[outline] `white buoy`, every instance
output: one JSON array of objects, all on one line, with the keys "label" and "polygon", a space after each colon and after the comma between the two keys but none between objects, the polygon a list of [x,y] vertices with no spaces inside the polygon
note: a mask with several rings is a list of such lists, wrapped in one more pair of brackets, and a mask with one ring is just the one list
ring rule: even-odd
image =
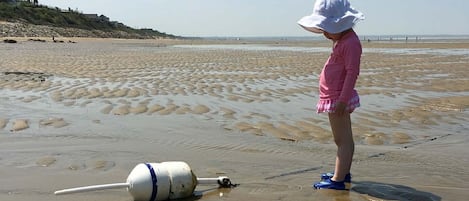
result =
[{"label": "white buoy", "polygon": [[188,165],[184,162],[172,161],[173,162],[151,163],[143,163],[139,164],[132,170],[127,179],[126,183],[120,183],[96,185],[60,190],[55,192],[55,195],[59,195],[109,189],[122,188],[127,188],[128,192],[131,194],[135,201],[159,201],[171,199],[176,199],[189,197],[193,194],[195,187],[199,184],[206,185],[217,184],[223,187],[231,187],[232,185],[230,179],[224,176],[216,178],[197,178]]}]

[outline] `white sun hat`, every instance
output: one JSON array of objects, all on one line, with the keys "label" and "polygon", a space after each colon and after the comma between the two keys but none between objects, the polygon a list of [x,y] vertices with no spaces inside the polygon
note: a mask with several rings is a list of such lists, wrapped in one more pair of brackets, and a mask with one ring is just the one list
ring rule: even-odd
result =
[{"label": "white sun hat", "polygon": [[311,15],[301,18],[298,22],[298,24],[307,30],[316,33],[323,33],[323,31],[334,34],[339,33],[346,30],[351,28],[359,21],[365,19],[364,15],[359,11],[355,10],[350,4],[348,0],[316,0],[314,5],[313,12]]}]

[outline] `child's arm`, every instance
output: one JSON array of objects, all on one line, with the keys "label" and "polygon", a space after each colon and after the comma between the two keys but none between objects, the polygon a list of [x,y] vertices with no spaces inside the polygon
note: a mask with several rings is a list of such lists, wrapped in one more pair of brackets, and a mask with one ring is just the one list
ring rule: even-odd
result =
[{"label": "child's arm", "polygon": [[355,85],[357,79],[359,74],[360,68],[360,60],[362,52],[362,49],[360,44],[359,41],[356,43],[350,43],[346,46],[344,51],[345,69],[346,73],[345,78],[339,99],[337,100],[347,105],[349,101],[351,98]]}]

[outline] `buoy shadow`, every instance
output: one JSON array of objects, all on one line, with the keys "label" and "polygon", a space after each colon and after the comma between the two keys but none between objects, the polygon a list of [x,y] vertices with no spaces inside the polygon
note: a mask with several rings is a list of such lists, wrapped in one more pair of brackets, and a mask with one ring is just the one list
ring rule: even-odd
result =
[{"label": "buoy shadow", "polygon": [[429,192],[420,191],[411,187],[401,185],[381,183],[369,181],[362,181],[360,182],[353,182],[353,187],[349,190],[362,194],[366,194],[373,197],[382,199],[387,200],[409,200],[430,201],[441,201],[441,197],[437,195],[433,194]]},{"label": "buoy shadow", "polygon": [[213,188],[209,188],[201,190],[195,190],[193,194],[193,196],[187,198],[179,199],[177,200],[180,201],[192,201],[199,200],[203,198],[212,197],[222,197],[226,194],[230,193],[232,189],[233,188],[223,188],[215,187]]}]

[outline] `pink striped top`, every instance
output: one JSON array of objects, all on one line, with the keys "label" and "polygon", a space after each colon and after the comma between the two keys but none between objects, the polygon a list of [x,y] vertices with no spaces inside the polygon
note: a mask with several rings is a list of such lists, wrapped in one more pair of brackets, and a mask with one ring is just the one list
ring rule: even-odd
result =
[{"label": "pink striped top", "polygon": [[362,52],[362,47],[358,37],[354,31],[350,31],[341,37],[341,39],[334,45],[332,53],[325,64],[322,70],[319,83],[320,87],[320,100],[336,100],[347,104],[356,92],[354,88],[360,69],[360,60]]}]

